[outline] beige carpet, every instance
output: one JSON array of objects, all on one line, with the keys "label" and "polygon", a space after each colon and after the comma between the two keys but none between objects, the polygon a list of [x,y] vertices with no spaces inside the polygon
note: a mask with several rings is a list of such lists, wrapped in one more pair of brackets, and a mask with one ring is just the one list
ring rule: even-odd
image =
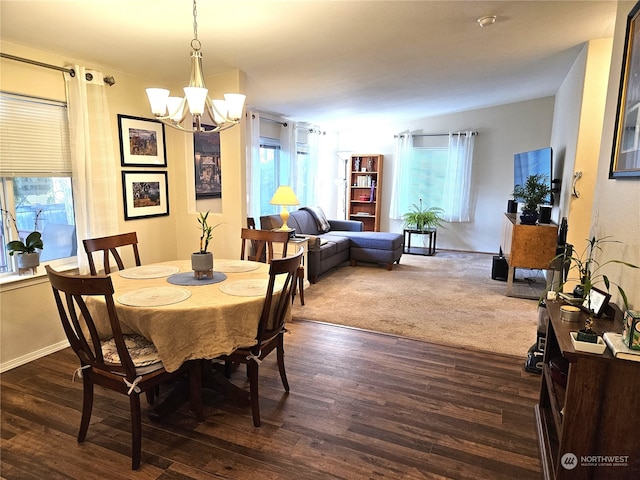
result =
[{"label": "beige carpet", "polygon": [[[536,340],[537,300],[509,297],[505,296],[506,282],[491,279],[492,255],[482,254],[438,251],[436,255],[430,257],[403,255],[400,263],[391,271],[372,265],[345,266],[337,268],[321,277],[317,283],[305,289],[306,306],[301,306],[297,297],[293,309],[293,319],[307,319],[389,333],[436,343],[525,357],[528,349]],[[543,271],[517,270],[514,292],[523,295],[541,295],[545,285]]]}]

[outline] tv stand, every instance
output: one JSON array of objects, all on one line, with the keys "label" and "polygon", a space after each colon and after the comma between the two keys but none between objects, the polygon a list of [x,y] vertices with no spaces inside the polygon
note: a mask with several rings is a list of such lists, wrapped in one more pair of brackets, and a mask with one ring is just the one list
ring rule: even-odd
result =
[{"label": "tv stand", "polygon": [[550,262],[556,255],[558,228],[556,224],[544,224],[532,225],[520,224],[519,214],[505,213],[502,229],[501,247],[508,264],[507,288],[506,295],[513,296],[513,281],[516,268],[522,268],[546,270],[554,269]]}]

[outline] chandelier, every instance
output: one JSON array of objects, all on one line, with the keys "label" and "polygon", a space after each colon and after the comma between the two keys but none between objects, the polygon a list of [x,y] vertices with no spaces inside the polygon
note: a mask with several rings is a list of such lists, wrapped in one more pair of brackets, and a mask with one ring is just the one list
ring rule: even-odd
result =
[{"label": "chandelier", "polygon": [[[228,93],[224,95],[224,100],[210,99],[205,85],[202,67],[201,43],[198,39],[197,28],[197,11],[196,0],[193,0],[193,25],[194,37],[191,42],[191,73],[189,85],[183,88],[185,97],[176,97],[170,96],[170,91],[162,88],[150,88],[146,89],[152,112],[158,120],[170,127],[186,132],[194,132],[209,133],[221,131],[240,123],[245,99],[245,95]],[[191,114],[193,122],[186,127],[181,124],[186,120],[187,112]],[[203,121],[211,124],[211,128],[203,124]]]}]

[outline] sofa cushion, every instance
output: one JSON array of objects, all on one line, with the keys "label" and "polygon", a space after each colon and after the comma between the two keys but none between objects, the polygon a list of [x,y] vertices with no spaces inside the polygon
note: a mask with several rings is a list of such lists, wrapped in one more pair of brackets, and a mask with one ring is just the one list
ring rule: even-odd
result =
[{"label": "sofa cushion", "polygon": [[326,216],[321,207],[317,206],[313,207],[303,207],[299,210],[306,210],[311,214],[315,221],[319,232],[324,233],[328,232],[330,229],[330,225],[328,220]]},{"label": "sofa cushion", "polygon": [[341,236],[346,237],[351,240],[351,247],[382,250],[392,251],[402,247],[404,240],[402,234],[387,232],[340,232]]}]

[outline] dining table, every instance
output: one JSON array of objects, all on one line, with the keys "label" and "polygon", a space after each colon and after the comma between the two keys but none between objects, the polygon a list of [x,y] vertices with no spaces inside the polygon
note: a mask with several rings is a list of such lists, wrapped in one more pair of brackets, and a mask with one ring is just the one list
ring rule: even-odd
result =
[{"label": "dining table", "polygon": [[[238,347],[253,345],[269,277],[269,264],[241,260],[215,259],[212,277],[196,278],[188,260],[169,261],[120,270],[110,274],[113,286],[116,310],[124,334],[139,334],[153,342],[166,370],[170,372],[176,371],[186,360],[215,358],[221,355],[230,353]],[[111,334],[109,321],[104,302],[101,298],[87,299],[87,305],[93,317],[101,338],[109,338]]]},{"label": "dining table", "polygon": [[[157,263],[130,268],[111,273],[116,311],[124,334],[140,334],[154,343],[165,369],[170,372],[178,370],[183,363],[192,360],[210,360],[232,352],[239,347],[250,346],[256,344],[256,334],[269,279],[269,265],[261,262],[229,259],[215,259],[212,274],[198,279],[192,270],[190,260],[180,260]],[[106,339],[112,335],[104,298],[94,297],[86,299],[87,306],[93,318],[100,337]],[[227,387],[227,391],[233,390],[233,385],[215,376],[205,375],[206,380],[215,379],[216,388]],[[166,413],[158,411],[149,415],[154,419],[159,420]],[[283,287],[277,280],[274,295]],[[187,400],[183,395],[177,403]],[[161,407],[164,411],[175,407]],[[241,391],[242,398],[249,398]],[[210,367],[211,362],[202,362]]]}]

